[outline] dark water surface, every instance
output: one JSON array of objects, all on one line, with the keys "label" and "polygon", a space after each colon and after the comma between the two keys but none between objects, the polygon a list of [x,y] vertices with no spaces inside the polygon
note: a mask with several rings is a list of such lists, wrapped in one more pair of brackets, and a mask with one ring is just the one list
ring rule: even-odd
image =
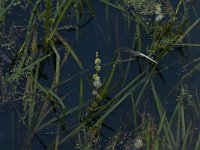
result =
[{"label": "dark water surface", "polygon": [[[72,46],[82,63],[85,69],[91,68],[89,72],[92,76],[94,72],[94,66],[95,52],[98,51],[103,64],[111,62],[115,53],[117,46],[135,47],[133,36],[135,31],[135,24],[130,25],[130,30],[128,30],[123,17],[119,11],[109,6],[109,17],[106,21],[106,9],[104,4],[99,1],[92,1],[92,5],[96,15],[95,16],[92,21],[83,28],[78,31],[78,37],[76,32],[58,31]],[[169,93],[190,67],[187,67],[188,62],[200,55],[199,47],[195,47],[193,48],[184,48],[183,56],[179,51],[172,51],[164,58],[159,62],[158,66],[162,73],[164,79],[166,83],[156,74],[154,78],[156,88],[159,89],[158,93],[161,101],[166,108],[168,116],[172,115],[176,102],[178,92]],[[1,109],[0,114],[0,150],[20,150],[22,140],[25,136],[27,132],[29,132],[27,127],[22,125],[15,107],[22,107],[20,103],[16,102],[13,104],[4,104]],[[61,86],[58,91],[58,95],[62,96],[68,93],[72,93],[65,98],[64,102],[68,108],[79,105],[79,88],[80,80],[77,78]],[[117,129],[124,120],[129,120],[130,116],[127,116],[131,113],[131,99],[124,102],[106,119],[106,123],[114,129]],[[29,12],[27,12],[27,17],[24,12],[20,12],[21,9],[17,8],[12,8],[13,14],[8,19],[6,23],[8,27],[6,27],[8,31],[12,24],[23,26],[28,16]],[[80,72],[80,68],[70,55],[67,62],[67,64],[61,74],[61,80],[68,78]],[[142,111],[144,109],[141,105],[146,105],[146,113],[157,113],[155,105],[151,102],[153,98],[151,86],[145,90],[145,94],[143,97],[143,101],[140,106]],[[188,88],[192,90],[192,95],[200,92],[195,91],[200,85],[199,74],[195,74],[189,78]],[[140,73],[137,61],[131,62],[127,83]],[[92,87],[88,83],[85,76],[83,81],[84,87],[84,100],[92,100]],[[44,135],[51,131],[56,127],[52,126],[38,134],[47,145],[55,135]],[[200,31],[199,24],[192,32],[191,36],[188,43],[200,43],[199,35]],[[121,79],[125,73],[127,64],[123,64],[117,68],[117,74],[114,79],[113,84]],[[73,125],[77,123],[77,114],[74,114],[67,118],[68,125],[66,129],[70,129]],[[32,141],[32,149],[36,150],[44,149],[35,137]],[[75,140],[71,140],[68,144],[64,145],[61,149],[74,149]],[[44,69],[45,74],[50,76],[50,80],[52,77],[51,73],[53,70],[53,66],[47,66]],[[20,45],[16,45],[16,48],[20,48],[21,43],[23,42],[24,38],[19,36],[19,32],[14,35]],[[104,77],[108,72],[107,72],[111,67],[104,67],[100,73],[100,76]],[[105,138],[111,136],[112,132],[105,128],[103,131]],[[142,49],[148,49],[149,40],[147,39],[142,44]],[[51,82],[47,81],[41,79],[41,83],[45,84],[48,88],[51,84]],[[127,59],[130,55],[122,52],[121,59]],[[38,24],[38,32],[42,32],[43,28]],[[87,21],[90,15],[86,13],[84,21]],[[140,59],[144,65],[148,65],[145,60]],[[108,96],[112,97],[119,91],[117,91]],[[159,115],[155,116],[155,120],[159,119]],[[61,53],[64,55],[65,51],[61,49]],[[190,8],[190,12],[192,16],[192,8]],[[193,22],[193,18],[189,21]]]}]

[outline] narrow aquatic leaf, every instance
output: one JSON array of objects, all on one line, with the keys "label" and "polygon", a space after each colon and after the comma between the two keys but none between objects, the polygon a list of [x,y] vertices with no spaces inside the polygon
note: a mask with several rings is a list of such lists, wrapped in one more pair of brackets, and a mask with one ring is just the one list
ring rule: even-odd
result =
[{"label": "narrow aquatic leaf", "polygon": [[177,16],[179,11],[181,4],[182,6],[183,1],[184,0],[179,0],[178,6],[177,7],[175,11],[175,13]]},{"label": "narrow aquatic leaf", "polygon": [[103,91],[102,89],[101,95],[104,97],[106,94],[110,84],[111,84],[112,79],[114,75],[117,64],[117,60],[116,58],[114,65],[113,63],[113,67],[109,77],[104,86],[103,87]]},{"label": "narrow aquatic leaf", "polygon": [[95,16],[95,13],[89,0],[85,0],[86,3],[90,12],[92,16]]},{"label": "narrow aquatic leaf", "polygon": [[187,36],[185,35],[188,35],[190,31],[191,32],[192,29],[196,26],[197,26],[200,21],[200,18],[198,18],[191,26],[187,28],[187,29],[182,36],[181,35],[175,43],[176,44],[182,42],[183,38]]},{"label": "narrow aquatic leaf", "polygon": [[126,52],[131,54],[135,57],[140,57],[145,58],[153,63],[155,63],[157,66],[158,62],[157,62],[148,56],[135,50],[125,47],[120,47],[122,51],[122,52]]},{"label": "narrow aquatic leaf", "polygon": [[[62,112],[63,113],[58,116],[59,117],[68,117],[66,116],[70,115],[75,112],[78,112],[80,108],[79,104],[78,106],[76,106],[72,108],[66,110],[66,109]],[[56,122],[57,121],[57,117],[54,117],[52,118],[41,125],[37,128],[37,131],[39,131],[44,128]],[[83,108],[89,105],[91,103],[88,101],[83,103]]]},{"label": "narrow aquatic leaf", "polygon": [[81,62],[75,52],[71,47],[62,37],[62,36],[57,33],[54,34],[57,36],[57,37],[62,43],[65,47],[68,53],[69,52],[71,54],[81,69],[84,70],[83,66]]},{"label": "narrow aquatic leaf", "polygon": [[178,44],[174,44],[174,46],[178,46],[187,47],[200,47],[200,44],[196,43],[176,43]]},{"label": "narrow aquatic leaf", "polygon": [[160,118],[161,118],[158,129],[157,130],[157,136],[154,144],[156,144],[154,146],[154,150],[159,150],[159,143],[160,145],[159,137],[161,133],[164,123],[164,122],[166,118],[166,112],[163,114],[162,115]]},{"label": "narrow aquatic leaf", "polygon": [[198,137],[194,150],[199,150],[200,146],[200,134],[199,132]]},{"label": "narrow aquatic leaf", "polygon": [[46,55],[44,56],[43,57],[38,59],[39,60],[36,60],[32,63],[24,68],[20,69],[19,67],[19,70],[15,73],[11,75],[7,78],[8,81],[15,80],[15,79],[20,77],[20,75],[24,73],[26,71],[32,70],[34,67],[36,65],[43,61],[51,55]]},{"label": "narrow aquatic leaf", "polygon": [[[165,133],[164,135],[167,139],[168,144],[172,149],[175,145],[174,139],[171,129],[171,125],[168,121],[166,117],[165,118],[165,123],[163,125],[164,133]],[[156,91],[157,91],[153,82],[154,81],[151,81],[151,85],[154,97],[154,98],[156,105],[157,108],[159,113],[160,118],[164,117],[162,116],[164,112],[164,110],[160,100]],[[175,115],[175,112],[174,113]]]},{"label": "narrow aquatic leaf", "polygon": [[65,109],[66,108],[65,105],[58,95],[57,95],[53,92],[51,92],[53,91],[49,89],[49,90],[44,87],[39,83],[36,84],[36,85],[38,89],[42,90],[47,96],[53,96],[51,97],[56,99],[57,100],[51,99],[49,99],[55,103],[59,103],[61,105],[62,109]]},{"label": "narrow aquatic leaf", "polygon": [[186,149],[187,147],[188,142],[189,144],[189,140],[191,133],[190,134],[192,126],[192,121],[190,121],[189,126],[188,124],[187,129],[184,136],[182,140],[183,141],[182,144],[182,149]]},{"label": "narrow aquatic leaf", "polygon": [[109,0],[99,0],[104,3],[105,3],[105,4],[113,7],[121,11],[125,11],[125,9],[120,5],[114,4],[110,2],[107,1]]},{"label": "narrow aquatic leaf", "polygon": [[53,29],[48,39],[48,41],[51,41],[54,36],[54,35],[56,32],[61,21],[67,10],[68,10],[72,3],[72,0],[68,0],[64,5],[64,6],[60,8],[63,8],[61,12],[58,14],[58,18],[55,22],[54,28]]},{"label": "narrow aquatic leaf", "polygon": [[12,6],[15,1],[16,0],[13,0],[9,3],[7,7],[5,7],[5,1],[3,0],[1,0],[0,5],[0,22],[4,20],[3,16],[6,14],[6,13]]},{"label": "narrow aquatic leaf", "polygon": [[55,146],[54,150],[58,150],[59,142],[60,140],[59,127],[57,124],[57,131],[56,135]]},{"label": "narrow aquatic leaf", "polygon": [[134,128],[137,128],[138,124],[137,119],[137,106],[136,106],[134,98],[132,93],[131,93],[132,107],[133,116]]},{"label": "narrow aquatic leaf", "polygon": [[81,76],[80,81],[80,90],[79,103],[79,116],[78,117],[80,121],[82,113],[83,101],[83,80]]},{"label": "narrow aquatic leaf", "polygon": [[53,86],[58,84],[59,83],[60,73],[60,55],[58,51],[55,46],[55,42],[54,44],[53,40],[51,40],[50,43],[53,50],[56,56],[56,62],[55,73],[54,78],[55,76],[55,83],[54,81]]}]

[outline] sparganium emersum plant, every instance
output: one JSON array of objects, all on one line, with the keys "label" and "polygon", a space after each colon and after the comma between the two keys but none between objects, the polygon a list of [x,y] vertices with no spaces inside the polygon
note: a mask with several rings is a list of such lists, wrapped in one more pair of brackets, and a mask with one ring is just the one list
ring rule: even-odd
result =
[{"label": "sparganium emersum plant", "polygon": [[98,52],[96,52],[95,67],[95,73],[93,75],[93,84],[94,88],[92,92],[92,93],[95,97],[95,98],[99,99],[100,98],[100,94],[99,93],[102,86],[102,84],[100,80],[99,73],[101,69],[101,65],[100,67],[101,63],[101,58],[100,60]]}]

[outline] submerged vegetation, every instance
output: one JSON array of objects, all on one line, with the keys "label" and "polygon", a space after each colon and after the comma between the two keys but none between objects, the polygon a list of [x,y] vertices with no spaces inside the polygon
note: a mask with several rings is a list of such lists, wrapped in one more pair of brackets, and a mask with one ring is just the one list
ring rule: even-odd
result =
[{"label": "submerged vegetation", "polygon": [[[4,149],[59,149],[79,149],[83,150],[104,149],[109,150],[122,149],[126,150],[153,149],[164,149],[168,150],[181,149],[200,149],[200,112],[199,83],[198,78],[200,67],[200,62],[198,50],[200,45],[197,36],[193,30],[198,32],[200,20],[195,6],[183,0],[172,3],[168,0],[101,0],[97,1],[83,0],[27,0],[20,1],[10,0],[0,0],[0,83],[1,87],[0,94],[1,116],[11,116],[11,121],[5,122],[0,127],[11,126],[11,136],[2,131],[4,140]],[[105,10],[105,16],[99,16],[99,6],[101,13]]]}]

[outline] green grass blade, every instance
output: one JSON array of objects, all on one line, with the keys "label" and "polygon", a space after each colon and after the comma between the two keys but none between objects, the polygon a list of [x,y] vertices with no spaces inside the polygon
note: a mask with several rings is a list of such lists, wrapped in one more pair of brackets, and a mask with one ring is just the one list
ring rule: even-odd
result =
[{"label": "green grass blade", "polygon": [[160,145],[159,141],[159,137],[163,127],[165,119],[166,119],[166,112],[163,113],[165,114],[162,114],[158,129],[157,130],[157,134],[158,138],[157,136],[154,144],[154,150],[159,150],[159,143]]},{"label": "green grass blade", "polygon": [[80,121],[82,113],[83,101],[83,79],[81,76],[80,81],[80,91],[79,104],[79,116],[78,117]]},{"label": "green grass blade", "polygon": [[103,98],[105,94],[106,95],[108,89],[114,75],[118,60],[119,59],[116,59],[114,65],[113,63],[113,67],[112,70],[108,79],[103,87],[103,89],[101,93],[101,95]]},{"label": "green grass blade", "polygon": [[120,5],[116,5],[112,3],[107,1],[108,0],[100,0],[98,1],[102,2],[107,5],[117,9],[121,11],[125,12],[125,9]]},{"label": "green grass blade", "polygon": [[[37,82],[36,86],[37,86],[38,89],[43,91],[47,96],[52,96],[52,97],[51,100],[51,101],[55,103],[59,103],[63,110],[66,108],[65,105],[58,95],[57,95],[53,92],[52,91],[52,90],[47,89],[41,85],[41,84]],[[53,99],[52,98],[54,98],[58,101],[56,101]]]},{"label": "green grass blade", "polygon": [[183,150],[187,148],[187,144],[190,142],[188,142],[189,140],[191,132],[190,134],[191,130],[192,124],[192,122],[191,120],[188,126],[184,136],[182,140],[183,141],[182,144],[182,148]]},{"label": "green grass blade", "polygon": [[0,3],[0,22],[4,20],[4,17],[3,17],[6,13],[12,6],[15,1],[16,0],[13,0],[9,3],[7,7],[5,8],[4,4],[5,4],[4,0],[2,0]]},{"label": "green grass blade", "polygon": [[95,13],[89,0],[85,0],[86,3],[90,12],[92,16],[95,16]]},{"label": "green grass blade", "polygon": [[55,22],[54,28],[53,29],[48,39],[48,41],[51,41],[55,34],[59,25],[67,10],[68,10],[72,3],[72,0],[68,0],[64,6],[63,5],[63,9],[59,15],[58,13],[58,18]]},{"label": "green grass blade", "polygon": [[15,73],[11,75],[7,78],[8,81],[15,80],[17,77],[18,79],[20,75],[27,71],[29,71],[33,69],[35,65],[39,64],[40,63],[50,56],[51,55],[46,55],[42,57],[37,60],[34,61],[34,62],[27,66],[22,69],[18,68],[20,69]]},{"label": "green grass blade", "polygon": [[137,118],[137,106],[136,106],[134,98],[132,93],[131,93],[132,107],[133,116],[134,128],[137,128],[138,127]]},{"label": "green grass blade", "polygon": [[200,132],[198,136],[198,137],[194,150],[199,150],[200,148]]},{"label": "green grass blade", "polygon": [[200,21],[200,18],[198,18],[191,26],[187,28],[187,29],[182,36],[180,36],[178,40],[177,40],[175,44],[182,42],[183,38],[187,35],[188,35],[191,30],[196,26],[197,26]]},{"label": "green grass blade", "polygon": [[[170,128],[171,127],[169,122],[168,122],[167,118],[165,118],[165,122],[163,126],[164,131],[165,135],[164,135],[167,139],[168,145],[172,146],[171,147],[175,146],[174,138],[172,132]],[[159,113],[160,118],[162,118],[162,114],[164,113],[164,110],[160,101],[158,95],[156,91],[155,86],[153,82],[154,81],[151,81],[151,85],[153,92],[154,98],[156,105],[157,108]]]},{"label": "green grass blade", "polygon": [[60,73],[60,55],[55,46],[55,44],[53,40],[51,40],[50,43],[53,50],[56,56],[56,65],[55,70],[56,68],[54,77],[55,79],[55,83],[54,81],[53,86],[56,85],[58,85],[59,81]]},{"label": "green grass blade", "polygon": [[69,52],[77,63],[81,69],[82,70],[84,70],[83,66],[81,62],[75,52],[71,47],[62,37],[60,37],[62,36],[57,33],[55,33],[57,37],[62,43],[67,51],[68,52]]}]

